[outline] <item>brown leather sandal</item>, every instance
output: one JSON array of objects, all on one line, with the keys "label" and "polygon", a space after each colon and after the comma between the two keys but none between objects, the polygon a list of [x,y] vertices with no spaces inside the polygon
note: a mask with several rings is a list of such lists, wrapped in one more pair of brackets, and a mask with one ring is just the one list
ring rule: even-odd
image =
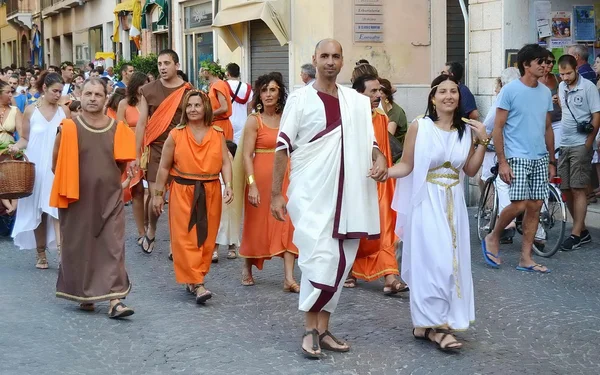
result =
[{"label": "brown leather sandal", "polygon": [[295,293],[299,293],[300,291],[300,286],[295,282],[291,284],[288,286],[285,285],[285,281],[284,284],[283,290],[284,292]]},{"label": "brown leather sandal", "polygon": [[48,269],[49,265],[48,264],[46,253],[46,249],[45,247],[43,248],[37,248],[36,261],[36,265],[34,266],[38,269]]},{"label": "brown leather sandal", "polygon": [[[326,331],[322,333],[319,337],[320,345],[321,349],[327,350],[335,352],[347,352],[350,350],[350,346],[347,343],[340,340],[335,337],[330,331],[326,330]],[[331,346],[322,340],[328,336],[337,344],[341,346],[347,346],[343,348],[336,348]]]},{"label": "brown leather sandal", "polygon": [[[309,331],[305,331],[302,337],[302,341],[303,341],[306,336],[312,336],[312,345],[311,350],[314,352],[320,350],[319,343],[319,334],[317,328]],[[313,359],[320,359],[324,356],[323,353],[314,353],[310,352],[304,348],[302,343],[301,347],[303,354],[306,358]]]}]

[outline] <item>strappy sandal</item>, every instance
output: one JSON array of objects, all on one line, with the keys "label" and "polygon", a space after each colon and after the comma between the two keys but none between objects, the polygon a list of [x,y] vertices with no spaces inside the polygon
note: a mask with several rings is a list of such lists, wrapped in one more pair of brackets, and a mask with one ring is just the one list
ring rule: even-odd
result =
[{"label": "strappy sandal", "polygon": [[48,263],[46,255],[46,249],[45,247],[43,248],[39,248],[35,250],[37,250],[36,259],[36,263],[35,267],[38,269],[48,269],[49,266]]},{"label": "strappy sandal", "polygon": [[300,286],[295,282],[286,287],[284,282],[283,292],[295,293],[299,293],[300,291]]},{"label": "strappy sandal", "polygon": [[141,246],[143,242],[144,238],[144,235],[140,236],[139,236],[136,241],[139,246]]},{"label": "strappy sandal", "polygon": [[79,305],[79,309],[83,311],[90,312],[96,311],[95,310],[95,305],[92,303],[82,303]]},{"label": "strappy sandal", "polygon": [[416,328],[413,328],[413,334],[414,338],[421,340],[429,340],[431,341],[429,337],[431,332],[435,330],[432,328],[426,328],[423,336],[420,336],[416,335]]},{"label": "strappy sandal", "polygon": [[[350,350],[350,346],[346,343],[336,338],[330,331],[326,330],[325,332],[319,335],[319,337],[320,345],[321,349],[327,350],[335,352],[341,352],[339,353],[347,352]],[[336,348],[331,346],[322,340],[328,336],[337,344],[341,346],[346,345],[346,347],[344,348]]]},{"label": "strappy sandal", "polygon": [[228,250],[227,259],[236,259],[237,257],[237,252],[236,248],[231,248],[229,249]]},{"label": "strappy sandal", "polygon": [[312,337],[312,344],[311,351],[315,352],[320,349],[319,342],[319,334],[317,329],[312,329],[314,330],[307,331],[303,334],[301,347],[303,354],[306,358],[313,359],[320,359],[323,357],[323,353],[312,353],[308,351],[304,348],[303,343],[305,337],[311,335]]},{"label": "strappy sandal", "polygon": [[[108,313],[110,319],[118,319],[130,316],[134,314],[134,311],[123,303],[119,302],[113,306]],[[121,307],[121,310],[118,310],[119,307]]]},{"label": "strappy sandal", "polygon": [[[212,297],[212,293],[204,287],[204,284],[197,284],[196,287],[196,303],[199,304],[203,304]],[[205,291],[199,294],[197,293],[202,289]]]},{"label": "strappy sandal", "polygon": [[[144,235],[141,246],[143,252],[148,255],[152,253],[154,248],[156,237],[156,236],[152,239],[151,239],[146,235]],[[147,246],[143,246],[146,244],[147,244]]]},{"label": "strappy sandal", "polygon": [[353,277],[348,277],[344,282],[343,288],[355,288],[357,284],[357,279]]},{"label": "strappy sandal", "polygon": [[186,284],[185,288],[188,293],[195,295],[196,293],[197,286],[195,285]]},{"label": "strappy sandal", "polygon": [[244,271],[242,271],[242,280],[241,282],[243,286],[251,286],[255,285],[255,282],[252,276],[251,272],[245,275]]},{"label": "strappy sandal", "polygon": [[409,287],[405,284],[403,283],[399,280],[395,279],[390,286],[384,286],[383,291],[384,295],[395,295],[395,294],[409,291]]},{"label": "strappy sandal", "polygon": [[[433,330],[434,332],[434,340],[432,340],[437,346],[438,349],[445,352],[454,352],[460,350],[462,347],[462,343],[459,342],[450,330],[438,328]],[[449,336],[455,340],[447,343],[444,347],[442,343]],[[443,334],[439,341],[435,340],[435,336],[439,333]]]}]

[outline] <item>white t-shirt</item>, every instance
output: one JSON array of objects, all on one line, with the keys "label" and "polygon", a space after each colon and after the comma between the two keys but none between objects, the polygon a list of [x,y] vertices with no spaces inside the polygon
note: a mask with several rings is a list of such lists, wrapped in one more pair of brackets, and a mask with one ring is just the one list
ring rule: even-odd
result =
[{"label": "white t-shirt", "polygon": [[[247,106],[252,102],[253,93],[250,86],[246,83],[242,82],[237,95],[238,100],[244,100],[249,92],[247,101],[244,104],[238,103],[235,99],[232,104],[232,114],[230,117],[234,132],[234,142],[238,145],[244,125],[247,119]],[[232,100],[240,81],[236,80],[227,80],[232,92]]]},{"label": "white t-shirt", "polygon": [[15,95],[16,94],[24,94],[28,91],[28,87],[26,86],[17,86]]}]

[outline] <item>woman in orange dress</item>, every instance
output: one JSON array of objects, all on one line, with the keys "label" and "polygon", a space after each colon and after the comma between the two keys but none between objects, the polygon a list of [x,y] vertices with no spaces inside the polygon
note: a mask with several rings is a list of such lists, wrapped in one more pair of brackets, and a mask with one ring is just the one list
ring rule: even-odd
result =
[{"label": "woman in orange dress", "polygon": [[[145,205],[144,199],[143,172],[138,166],[134,169],[128,167],[130,176],[128,187],[124,188],[124,202],[132,201],[134,218],[138,234],[137,242],[140,246],[146,230],[145,227],[147,222],[144,209]],[[126,97],[118,102],[117,121],[122,121],[130,127],[134,132],[139,116],[139,111],[138,107],[141,95],[140,89],[146,82],[147,76],[143,73],[139,72],[135,72],[132,76],[126,91]],[[127,171],[122,175],[123,181],[129,177]]]},{"label": "woman in orange dress", "polygon": [[116,120],[117,116],[117,111],[120,101],[124,98],[126,94],[126,90],[122,88],[118,88],[110,97],[107,102],[106,107],[106,115],[111,118]]},{"label": "woman in orange dress", "polygon": [[224,73],[222,69],[217,63],[212,62],[202,66],[202,74],[209,84],[208,94],[209,96],[213,112],[213,121],[212,125],[216,126],[223,130],[226,140],[233,140],[234,133],[232,124],[229,118],[232,114],[232,104],[229,90],[230,90],[228,83],[222,80]]},{"label": "woman in orange dress", "polygon": [[[299,286],[294,279],[293,272],[295,259],[298,255],[298,250],[292,242],[293,234],[293,227],[289,218],[284,222],[277,221],[270,213],[270,202],[276,143],[281,117],[287,96],[282,78],[274,73],[260,76],[255,83],[253,105],[255,112],[248,117],[240,143],[243,150],[238,150],[236,155],[236,182],[242,181],[243,172],[238,172],[238,165],[243,163],[246,179],[245,193],[248,197],[244,201],[244,219],[242,240],[239,255],[245,260],[242,270],[242,284],[246,286],[254,285],[252,274],[252,266],[262,270],[264,261],[277,255],[284,258],[284,276],[283,289],[288,292],[299,293]],[[290,178],[286,176],[283,189],[285,195]],[[236,190],[242,190],[236,183]]]},{"label": "woman in orange dress", "polygon": [[[182,106],[185,110],[182,116],[181,124],[171,131],[164,145],[157,177],[153,208],[158,215],[163,212],[165,185],[169,176],[172,177],[169,202],[170,209],[169,220],[169,227],[171,235],[171,245],[176,281],[186,285],[186,290],[195,295],[196,303],[203,304],[212,297],[212,293],[204,287],[204,280],[209,271],[213,252],[219,227],[223,199],[228,204],[233,200],[232,181],[232,168],[223,134],[211,126],[212,112],[210,101],[207,95],[202,91],[192,90],[185,95]],[[226,186],[222,196],[219,174],[222,174]]]}]

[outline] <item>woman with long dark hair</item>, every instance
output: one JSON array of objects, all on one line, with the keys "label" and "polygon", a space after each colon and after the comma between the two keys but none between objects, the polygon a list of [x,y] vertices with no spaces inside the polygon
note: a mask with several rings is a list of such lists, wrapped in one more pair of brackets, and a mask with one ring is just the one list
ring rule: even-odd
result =
[{"label": "woman with long dark hair", "polygon": [[[293,227],[288,216],[285,221],[278,221],[270,213],[271,192],[276,143],[282,114],[287,98],[286,89],[280,74],[269,73],[258,78],[253,87],[254,96],[252,106],[255,112],[248,117],[234,163],[236,179],[236,194],[240,194],[238,213],[242,211],[241,206],[242,200],[244,205],[244,221],[242,238],[239,254],[245,260],[242,270],[242,285],[253,286],[252,265],[261,271],[264,261],[276,256],[284,258],[284,271],[283,290],[287,292],[298,293],[300,288],[294,279],[293,272],[295,259],[298,255],[298,250],[292,242]],[[290,178],[286,176],[283,189],[283,195],[287,190]]]},{"label": "woman with long dark hair", "polygon": [[481,167],[486,147],[490,140],[481,121],[461,119],[459,82],[453,76],[441,75],[432,82],[428,99],[426,115],[411,124],[406,135],[403,155],[400,162],[388,170],[388,177],[398,179],[392,207],[398,212],[396,232],[404,241],[401,276],[411,289],[410,306],[415,338],[432,340],[441,350],[457,350],[463,346],[453,335],[454,330],[465,330],[474,319],[474,300],[471,270],[469,221],[463,186],[464,175],[473,177]]},{"label": "woman with long dark hair", "polygon": [[45,249],[57,246],[60,252],[60,234],[58,222],[58,209],[49,205],[51,190],[54,178],[52,170],[52,156],[58,128],[62,120],[70,117],[69,109],[59,104],[64,84],[62,77],[58,73],[44,72],[37,81],[36,85],[39,92],[44,93],[39,100],[25,109],[19,142],[9,147],[9,151],[13,153],[26,149],[25,153],[29,160],[35,164],[35,178],[33,194],[19,201],[15,224],[12,235],[15,245],[22,249],[37,249],[36,269],[48,269],[48,263]]},{"label": "woman with long dark hair", "polygon": [[[138,234],[137,242],[140,246],[146,231],[145,226],[147,221],[145,217],[145,210],[143,178],[143,171],[139,167],[129,168],[130,180],[129,187],[124,189],[124,202],[132,201],[134,218]],[[117,116],[117,121],[124,121],[134,132],[139,118],[140,113],[138,107],[141,97],[141,87],[146,84],[147,76],[141,72],[135,72],[131,77],[126,90],[126,96],[118,103]],[[124,180],[128,178],[127,170],[123,176]]]}]

